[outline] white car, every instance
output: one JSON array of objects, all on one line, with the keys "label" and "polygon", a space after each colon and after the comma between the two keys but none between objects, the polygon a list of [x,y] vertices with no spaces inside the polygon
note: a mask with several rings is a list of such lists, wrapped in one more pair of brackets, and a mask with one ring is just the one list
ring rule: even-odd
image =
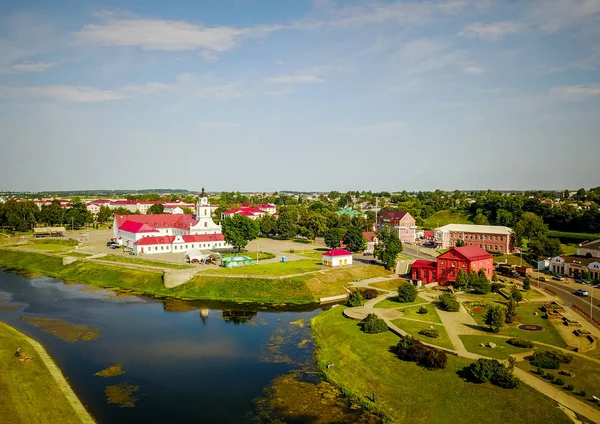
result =
[{"label": "white car", "polygon": [[579,289],[575,291],[575,295],[580,296],[586,297],[589,296],[589,292],[587,290]]}]

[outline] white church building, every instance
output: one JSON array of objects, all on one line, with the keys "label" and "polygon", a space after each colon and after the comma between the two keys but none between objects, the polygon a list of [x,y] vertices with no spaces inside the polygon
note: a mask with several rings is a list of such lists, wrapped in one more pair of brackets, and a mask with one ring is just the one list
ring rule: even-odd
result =
[{"label": "white church building", "polygon": [[113,231],[114,239],[121,245],[132,247],[135,254],[153,254],[179,252],[183,253],[189,249],[218,249],[231,248],[232,246],[226,243],[221,232],[221,226],[214,223],[211,216],[211,206],[208,202],[208,198],[203,188],[196,205],[195,215],[183,214],[147,214],[114,215]]}]

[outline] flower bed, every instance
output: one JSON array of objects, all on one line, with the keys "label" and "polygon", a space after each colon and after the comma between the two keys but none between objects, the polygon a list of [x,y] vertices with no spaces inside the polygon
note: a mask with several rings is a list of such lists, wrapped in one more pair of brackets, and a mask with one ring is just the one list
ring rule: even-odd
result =
[{"label": "flower bed", "polygon": [[544,327],[536,325],[521,324],[523,325],[519,325],[518,328],[525,331],[542,331]]}]

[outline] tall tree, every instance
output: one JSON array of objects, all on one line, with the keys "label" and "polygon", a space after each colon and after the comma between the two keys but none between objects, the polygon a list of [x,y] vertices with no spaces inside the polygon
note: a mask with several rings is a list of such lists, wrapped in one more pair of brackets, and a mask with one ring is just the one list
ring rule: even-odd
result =
[{"label": "tall tree", "polygon": [[276,233],[277,229],[277,219],[273,215],[267,214],[261,218],[259,223],[261,232],[264,236],[268,237],[272,237]]},{"label": "tall tree", "polygon": [[510,299],[507,304],[505,318],[505,322],[509,324],[513,322],[514,322],[515,319],[517,315],[517,303],[514,299]]},{"label": "tall tree", "polygon": [[148,214],[164,214],[164,205],[159,203],[158,204],[154,204],[149,207],[147,211]]},{"label": "tall tree", "polygon": [[233,216],[225,218],[222,223],[222,233],[226,241],[239,251],[243,248],[245,248],[248,242],[255,239],[260,234],[260,228],[258,223],[244,215],[238,214],[234,214]]},{"label": "tall tree", "polygon": [[460,290],[464,290],[468,288],[470,284],[470,279],[467,273],[465,273],[462,269],[460,270],[459,270],[455,280],[455,287]]},{"label": "tall tree", "polygon": [[384,266],[387,270],[395,269],[397,256],[403,249],[402,243],[399,239],[397,231],[387,226],[385,226],[378,235],[379,242],[375,249],[374,255]]},{"label": "tall tree", "polygon": [[93,217],[84,204],[80,202],[72,202],[70,207],[65,214],[65,221],[68,228],[74,229],[78,229],[82,228],[85,224],[93,222]]},{"label": "tall tree", "polygon": [[101,206],[96,217],[98,222],[102,223],[108,221],[112,218],[113,214],[111,210],[108,206],[102,205],[104,206]]},{"label": "tall tree", "polygon": [[277,222],[277,232],[280,238],[289,239],[295,237],[297,234],[298,211],[296,207],[285,206],[280,208],[278,217]]},{"label": "tall tree", "polygon": [[481,213],[480,213],[476,215],[473,220],[473,223],[477,225],[489,225],[489,221],[487,217]]},{"label": "tall tree", "polygon": [[352,225],[346,232],[343,237],[344,244],[346,245],[347,249],[353,252],[358,252],[364,250],[366,247],[366,241],[359,226]]},{"label": "tall tree", "polygon": [[505,322],[506,318],[505,306],[498,304],[491,304],[486,311],[484,323],[497,333]]},{"label": "tall tree", "polygon": [[344,230],[339,228],[332,228],[325,232],[324,237],[325,245],[332,249],[340,247],[340,242],[342,241],[344,234]]}]

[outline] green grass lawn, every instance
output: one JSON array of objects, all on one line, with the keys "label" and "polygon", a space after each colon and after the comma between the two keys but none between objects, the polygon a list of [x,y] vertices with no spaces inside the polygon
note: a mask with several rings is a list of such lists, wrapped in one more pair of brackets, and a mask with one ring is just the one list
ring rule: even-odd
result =
[{"label": "green grass lawn", "polygon": [[[511,265],[528,267],[532,267],[525,258],[521,258],[520,254],[509,254],[507,255],[501,255],[493,257],[494,263],[507,263]],[[502,274],[498,274],[499,277],[502,277]]]},{"label": "green grass lawn", "polygon": [[469,214],[465,212],[460,212],[447,210],[443,210],[435,213],[426,219],[424,221],[423,227],[432,230],[436,228],[444,226],[448,224],[473,224],[469,217]]},{"label": "green grass lawn", "polygon": [[224,274],[236,274],[259,275],[279,276],[297,274],[325,269],[320,263],[310,259],[303,260],[271,263],[232,268],[220,268],[215,271],[211,271],[211,273]]},{"label": "green grass lawn", "polygon": [[[0,382],[2,393],[0,397],[0,422],[13,423],[81,423],[80,419],[75,415],[73,408],[40,358],[37,353],[24,336],[4,323],[0,322]],[[26,354],[33,359],[23,362],[18,361],[13,355],[16,347],[20,347],[22,354]]]},{"label": "green grass lawn", "polygon": [[[600,382],[600,364],[575,356],[570,364],[562,364],[560,370],[553,370],[545,370],[545,372],[550,372],[565,381],[565,386],[571,384],[574,386],[574,393],[584,389],[587,393],[586,398],[579,398],[589,400],[593,394],[597,396],[598,390],[598,382]],[[519,362],[517,366],[529,372],[537,370],[527,361]],[[561,370],[570,371],[574,374],[573,377],[558,375]],[[539,350],[549,350],[545,348]],[[531,374],[537,375],[535,372]]]},{"label": "green grass lawn", "polygon": [[[256,261],[257,257],[257,252],[249,251],[245,251],[247,252],[237,253],[223,253],[220,255],[224,258],[234,256],[242,255],[250,257],[253,261]],[[259,251],[258,254],[258,261],[263,260],[272,259],[276,257],[276,255],[270,252]]]},{"label": "green grass lawn", "polygon": [[89,253],[73,252],[69,252],[62,255],[63,256],[69,256],[81,258],[85,258],[93,255]]},{"label": "green grass lawn", "polygon": [[404,283],[408,281],[407,280],[400,278],[392,278],[392,279],[381,281],[375,282],[368,284],[372,287],[385,290],[390,290],[396,292],[397,292],[399,285]]},{"label": "green grass lawn", "polygon": [[134,264],[163,268],[177,269],[180,268],[193,268],[193,266],[185,263],[179,264],[158,261],[141,259],[135,256],[129,256],[129,257],[113,255],[108,255],[97,259],[104,261],[107,261],[123,263]]},{"label": "green grass lawn", "polygon": [[32,239],[31,242],[38,245],[47,244],[60,245],[73,247],[78,245],[79,244],[76,240],[72,239],[65,239],[47,238],[43,238],[41,239]]},{"label": "green grass lawn", "polygon": [[[513,390],[507,390],[488,384],[476,384],[463,381],[456,373],[470,364],[469,360],[448,355],[448,367],[444,370],[429,371],[415,364],[399,360],[389,349],[398,342],[398,337],[390,332],[374,335],[363,333],[355,322],[342,317],[343,307],[337,307],[321,313],[311,321],[311,327],[315,341],[317,363],[330,380],[347,391],[367,401],[366,397],[376,392],[376,408],[388,414],[393,422],[417,424],[431,423],[436,424],[472,422],[483,422],[491,424],[522,423],[570,423],[569,419],[557,408],[554,402],[525,385]],[[327,363],[334,363],[334,368],[326,369]]]},{"label": "green grass lawn", "polygon": [[437,312],[436,308],[431,304],[427,304],[422,306],[424,306],[428,312],[426,314],[422,314],[418,313],[420,306],[409,307],[402,309],[404,314],[403,317],[441,324],[441,321]]},{"label": "green grass lawn", "polygon": [[384,269],[383,267],[375,265],[361,266],[330,270],[323,272],[317,272],[309,275],[306,284],[315,297],[319,298],[343,294],[347,293],[344,287],[351,286],[354,281],[393,275],[393,273]]},{"label": "green grass lawn", "polygon": [[571,244],[561,244],[561,253],[565,255],[576,255],[577,251],[577,245],[575,244],[569,243]]},{"label": "green grass lawn", "polygon": [[[594,240],[600,238],[600,234],[588,233],[568,232],[564,232],[560,231],[550,230],[548,234],[551,237],[555,237],[563,239],[567,239],[578,240],[578,242],[582,242],[586,240]],[[569,240],[568,242],[574,242]]]},{"label": "green grass lawn", "polygon": [[[521,348],[513,346],[507,343],[505,339],[490,336],[468,335],[459,335],[467,351],[481,355],[499,359],[508,359],[509,355],[522,353],[540,349],[534,348],[529,349],[527,348]],[[490,342],[496,343],[497,347],[495,348],[484,347],[478,346],[482,343],[486,345]]]},{"label": "green grass lawn", "polygon": [[397,309],[404,308],[416,305],[422,303],[427,303],[426,300],[418,296],[417,297],[414,302],[409,302],[403,303],[396,300],[398,296],[392,296],[377,303],[374,307],[376,308],[393,309]]},{"label": "green grass lawn", "polygon": [[308,250],[310,249],[302,250],[294,249],[294,250],[293,254],[312,259],[321,261],[322,257],[322,254],[325,252],[322,250]]},{"label": "green grass lawn", "polygon": [[[401,318],[391,321],[395,325],[417,339],[432,344],[449,349],[455,349],[444,326],[440,324],[418,322]],[[420,334],[418,331],[428,329],[431,325],[439,332],[440,336],[439,338],[433,338]]]},{"label": "green grass lawn", "polygon": [[71,250],[74,248],[71,246],[59,244],[28,244],[28,245],[21,246],[26,249],[33,249],[42,251],[53,252],[59,252]]},{"label": "green grass lawn", "polygon": [[[507,324],[496,334],[512,337],[520,338],[536,342],[541,342],[564,348],[567,346],[559,334],[545,317],[545,313],[540,309],[541,305],[538,303],[527,304],[521,303],[517,309],[517,321],[512,324]],[[485,308],[482,308],[478,311],[472,310],[472,315],[484,331],[488,331],[488,327],[484,324],[484,318]],[[517,327],[522,324],[526,324],[537,325],[543,327],[543,331],[524,331]],[[539,314],[537,316],[533,315],[535,311]]]}]

